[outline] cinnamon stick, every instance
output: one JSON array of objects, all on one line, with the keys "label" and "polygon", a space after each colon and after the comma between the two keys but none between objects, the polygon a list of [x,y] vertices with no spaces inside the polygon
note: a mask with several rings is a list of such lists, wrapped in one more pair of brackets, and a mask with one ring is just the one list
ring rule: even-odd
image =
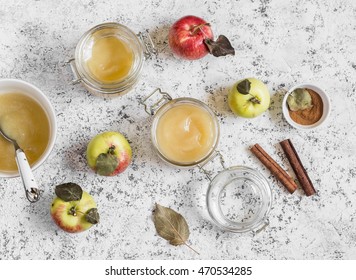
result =
[{"label": "cinnamon stick", "polygon": [[259,144],[254,144],[256,145],[252,146],[250,150],[271,172],[286,188],[291,194],[297,189],[297,185],[294,181],[279,164],[272,159],[263,149]]},{"label": "cinnamon stick", "polygon": [[315,189],[299,157],[290,139],[288,139],[281,142],[280,143],[297,177],[300,184],[307,196],[310,196],[316,193]]}]

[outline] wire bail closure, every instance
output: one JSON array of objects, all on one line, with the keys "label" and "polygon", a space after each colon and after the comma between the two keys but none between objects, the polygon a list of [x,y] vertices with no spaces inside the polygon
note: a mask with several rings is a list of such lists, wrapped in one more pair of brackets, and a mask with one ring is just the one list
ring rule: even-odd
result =
[{"label": "wire bail closure", "polygon": [[253,235],[255,236],[266,229],[269,225],[270,223],[268,218],[265,218],[261,227],[255,230],[253,230]]},{"label": "wire bail closure", "polygon": [[[168,93],[164,92],[159,88],[156,88],[152,93],[147,96],[142,100],[139,103],[143,105],[145,110],[147,114],[152,115],[154,115],[156,112],[158,108],[159,108],[166,103],[172,100],[172,98]],[[161,95],[161,98],[153,104],[152,105],[148,105],[146,102],[153,96],[156,94],[156,93]]]},{"label": "wire bail closure", "polygon": [[79,73],[75,64],[75,58],[72,58],[70,59],[64,63],[64,67],[65,66],[69,65],[73,74],[75,79],[72,80],[71,83],[73,85],[79,84],[82,80],[81,75]]},{"label": "wire bail closure", "polygon": [[144,55],[146,59],[150,59],[153,55],[157,55],[157,51],[148,30],[145,30],[147,31],[137,33],[137,36],[141,41],[142,42],[145,49],[144,54]]},{"label": "wire bail closure", "polygon": [[223,169],[224,170],[226,169],[225,164],[225,162],[223,156],[220,152],[216,150],[212,156],[203,163],[197,165],[202,173],[204,173],[209,180],[212,181],[213,179],[213,175],[214,171],[212,170],[208,170],[205,168],[208,163],[213,163],[216,158],[219,158],[219,162]]}]

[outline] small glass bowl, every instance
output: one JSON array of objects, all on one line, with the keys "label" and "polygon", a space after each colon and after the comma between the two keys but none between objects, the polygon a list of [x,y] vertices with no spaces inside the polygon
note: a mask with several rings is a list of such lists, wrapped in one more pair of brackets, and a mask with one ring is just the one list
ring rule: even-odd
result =
[{"label": "small glass bowl", "polygon": [[[192,167],[207,161],[214,153],[218,145],[219,139],[219,124],[215,114],[206,104],[198,100],[193,98],[184,97],[182,98],[177,98],[169,101],[160,107],[159,108],[154,115],[151,130],[151,137],[154,148],[158,155],[166,162],[172,165],[179,167]],[[170,159],[164,155],[160,148],[159,144],[157,140],[157,127],[159,123],[160,119],[166,112],[175,107],[183,104],[187,104],[196,106],[206,111],[210,115],[214,125],[214,137],[213,144],[208,152],[205,156],[198,160],[190,162],[178,162]]]},{"label": "small glass bowl", "polygon": [[[75,55],[75,59],[71,59],[69,62],[77,79],[72,81],[73,85],[81,82],[89,91],[95,94],[100,94],[121,95],[128,92],[137,82],[141,73],[143,67],[145,56],[145,49],[144,44],[135,33],[125,26],[118,23],[111,22],[109,23],[104,23],[96,26],[86,32],[81,38],[76,46]],[[120,80],[110,83],[104,83],[100,81],[92,75],[87,66],[87,61],[91,56],[92,49],[94,41],[106,37],[116,37],[127,44],[131,49],[134,57],[132,66],[129,73]]]},{"label": "small glass bowl", "polygon": [[267,180],[261,173],[254,169],[243,166],[235,166],[222,171],[215,176],[211,182],[208,189],[206,201],[209,214],[214,223],[223,230],[239,233],[251,231],[253,230],[257,232],[261,230],[269,224],[268,219],[268,215],[270,211],[272,202],[272,195],[270,186]]}]

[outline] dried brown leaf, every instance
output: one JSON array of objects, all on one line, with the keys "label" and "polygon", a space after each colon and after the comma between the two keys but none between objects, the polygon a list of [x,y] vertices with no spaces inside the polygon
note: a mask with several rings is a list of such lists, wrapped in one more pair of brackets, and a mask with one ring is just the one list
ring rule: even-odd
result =
[{"label": "dried brown leaf", "polygon": [[204,42],[208,49],[210,53],[216,57],[224,56],[229,55],[235,55],[235,51],[227,37],[223,35],[219,35],[218,39],[215,41],[211,39],[205,39]]},{"label": "dried brown leaf", "polygon": [[154,211],[154,224],[158,234],[163,238],[167,240],[170,244],[175,246],[185,244],[189,237],[189,228],[187,223],[184,217],[180,214],[169,208],[156,204],[156,207]]}]

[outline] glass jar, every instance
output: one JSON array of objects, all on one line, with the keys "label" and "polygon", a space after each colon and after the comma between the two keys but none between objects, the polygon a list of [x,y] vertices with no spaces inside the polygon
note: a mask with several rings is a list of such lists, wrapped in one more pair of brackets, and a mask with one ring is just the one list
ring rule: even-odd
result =
[{"label": "glass jar", "polygon": [[272,203],[272,197],[270,185],[265,177],[261,173],[254,169],[243,166],[235,166],[224,170],[218,173],[212,180],[208,188],[206,199],[206,203],[209,214],[212,220],[216,225],[224,230],[239,233],[250,231],[260,231],[269,224],[268,217]]},{"label": "glass jar", "polygon": [[[174,99],[167,93],[157,89],[140,102],[144,105],[146,113],[154,116],[151,129],[151,138],[155,152],[166,162],[177,167],[192,167],[197,166],[206,176],[210,181],[206,196],[206,207],[213,223],[223,230],[234,232],[260,231],[268,225],[268,215],[270,211],[272,202],[272,197],[270,185],[264,176],[256,170],[245,166],[237,166],[226,168],[223,157],[217,149],[219,138],[219,124],[215,114],[206,104],[196,99],[186,97]],[[160,146],[157,135],[157,128],[161,120],[166,113],[183,104],[187,104],[197,106],[209,114],[213,123],[214,131],[212,144],[207,153],[199,160],[188,162],[181,162],[173,160],[165,155]],[[213,163],[218,158],[222,168],[218,171],[207,170],[208,163]],[[154,96],[156,101],[151,102]],[[150,100],[152,105],[147,105]]]},{"label": "glass jar", "polygon": [[[145,33],[140,33],[137,35],[127,27],[118,23],[111,22],[98,25],[92,28],[83,34],[76,47],[75,53],[75,57],[68,61],[75,76],[75,80],[72,81],[72,84],[82,83],[90,92],[95,94],[122,95],[128,92],[138,81],[144,64],[144,60],[152,55],[155,51],[153,43],[147,32]],[[101,81],[89,70],[88,61],[92,56],[93,47],[96,40],[109,37],[115,37],[125,44],[131,51],[133,57],[132,64],[128,73],[120,79],[110,82],[105,82]]]},{"label": "glass jar", "polygon": [[[187,97],[172,99],[169,94],[161,91],[161,89],[157,89],[143,101],[147,113],[154,115],[151,128],[151,138],[154,149],[161,159],[170,164],[179,167],[191,167],[196,166],[205,162],[211,158],[216,150],[219,140],[219,124],[215,114],[206,104],[196,99]],[[190,121],[197,122],[194,124],[202,126],[199,128],[203,130],[204,122],[209,122],[209,128],[213,135],[208,135],[210,139],[206,141],[206,146],[198,156],[194,155],[194,159],[180,160],[168,155],[164,150],[163,146],[159,140],[159,127],[160,123],[166,114],[177,108],[182,108],[182,106],[186,106],[186,108],[196,108],[195,119]],[[147,100],[155,94],[159,94],[159,100],[151,106],[146,105]],[[177,124],[177,129],[180,124]],[[205,116],[203,119],[203,113]],[[200,138],[200,135],[196,136]]]}]

